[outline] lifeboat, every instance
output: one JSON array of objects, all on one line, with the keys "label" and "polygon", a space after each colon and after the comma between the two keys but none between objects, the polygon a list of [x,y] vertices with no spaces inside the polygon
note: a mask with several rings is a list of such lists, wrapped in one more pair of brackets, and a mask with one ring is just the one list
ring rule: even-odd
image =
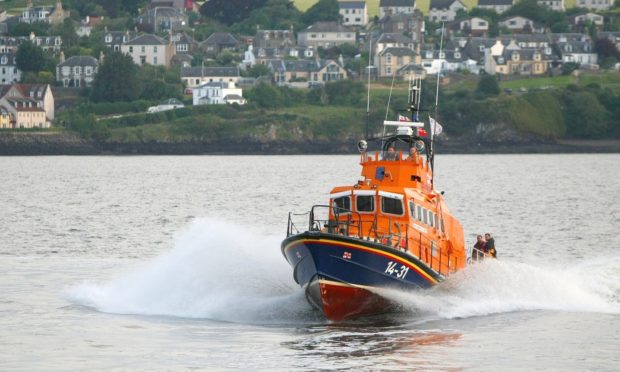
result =
[{"label": "lifeboat", "polygon": [[[393,289],[405,291],[429,289],[467,265],[467,254],[464,243],[463,229],[459,221],[450,212],[444,200],[443,193],[435,191],[433,179],[434,135],[436,130],[426,123],[419,121],[419,83],[410,84],[410,116],[402,117],[397,121],[385,121],[382,135],[372,139],[362,140],[357,144],[360,151],[361,177],[351,184],[332,188],[328,204],[313,206],[308,212],[301,214],[289,213],[287,235],[281,246],[282,253],[293,269],[293,278],[304,289],[308,302],[318,309],[332,322],[390,311],[393,304],[381,294],[383,289]],[[376,151],[368,150],[368,142],[376,143]],[[430,136],[424,135],[428,127]]]}]

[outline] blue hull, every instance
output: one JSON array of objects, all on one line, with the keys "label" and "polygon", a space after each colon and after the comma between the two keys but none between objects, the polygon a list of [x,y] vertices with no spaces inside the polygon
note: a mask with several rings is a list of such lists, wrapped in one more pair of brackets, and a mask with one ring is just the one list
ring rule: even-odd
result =
[{"label": "blue hull", "polygon": [[[312,231],[289,237],[282,244],[282,252],[293,268],[295,281],[306,289],[306,294],[310,303],[327,313],[326,307],[328,303],[333,305],[338,300],[355,303],[356,298],[344,299],[335,299],[334,296],[378,297],[372,294],[374,289],[389,288],[405,290],[428,288],[444,279],[420,260],[404,252],[376,243],[334,234],[330,234]],[[346,309],[358,315],[365,314],[365,309]],[[376,304],[377,298],[361,302],[361,307],[368,302]],[[376,312],[378,306],[373,306],[373,311]],[[327,293],[329,288],[332,297]]]}]

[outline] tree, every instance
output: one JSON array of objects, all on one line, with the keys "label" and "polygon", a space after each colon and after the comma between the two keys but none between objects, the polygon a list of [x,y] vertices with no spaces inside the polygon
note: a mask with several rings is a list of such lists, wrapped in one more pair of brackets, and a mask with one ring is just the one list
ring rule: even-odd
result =
[{"label": "tree", "polygon": [[199,12],[206,17],[217,20],[227,25],[231,25],[247,18],[253,10],[260,8],[268,1],[266,0],[209,0],[202,5]]},{"label": "tree", "polygon": [[494,75],[482,75],[478,83],[477,92],[487,95],[498,95],[500,92],[500,88],[497,79]]},{"label": "tree", "polygon": [[262,64],[257,64],[248,69],[247,71],[247,75],[252,77],[269,76],[271,75],[271,70],[266,65]]},{"label": "tree", "polygon": [[26,41],[20,45],[17,51],[16,56],[16,64],[18,69],[27,72],[38,72],[44,69],[46,65],[46,57],[44,51],[40,47],[36,46],[30,41]]},{"label": "tree", "polygon": [[29,24],[27,23],[19,23],[14,27],[10,33],[11,36],[23,36],[28,37],[32,33],[39,36],[44,36],[48,35],[48,33],[50,26],[48,23],[42,22],[34,22]]},{"label": "tree", "polygon": [[607,38],[598,38],[595,43],[595,50],[599,57],[613,57],[619,60],[620,56],[620,51],[617,49],[615,44]]},{"label": "tree", "polygon": [[259,26],[264,29],[288,29],[291,27],[297,29],[301,28],[301,13],[290,0],[268,0],[264,7],[253,10],[247,19],[233,26],[233,31],[239,33],[252,34],[256,32],[256,27]]},{"label": "tree", "polygon": [[132,58],[119,52],[111,52],[106,55],[103,63],[100,67],[93,83],[91,95],[91,99],[96,102],[108,102],[131,101],[135,100],[139,94],[139,87],[137,75],[138,73],[138,68],[134,63]]},{"label": "tree", "polygon": [[63,45],[63,49],[65,50],[77,45],[79,41],[74,25],[73,20],[68,18],[63,21],[63,23],[54,29],[54,33],[62,37]]},{"label": "tree", "polygon": [[302,17],[302,21],[307,25],[310,25],[316,22],[327,21],[331,21],[335,22],[340,20],[339,5],[337,0],[319,0],[318,2],[308,9]]}]

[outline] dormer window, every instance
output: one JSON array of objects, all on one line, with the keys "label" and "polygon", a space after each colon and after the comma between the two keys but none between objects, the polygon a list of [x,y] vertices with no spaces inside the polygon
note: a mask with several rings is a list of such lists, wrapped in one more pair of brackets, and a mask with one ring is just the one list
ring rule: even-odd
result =
[{"label": "dormer window", "polygon": [[479,47],[479,51],[482,52],[486,51],[485,50],[485,46],[484,45],[480,45]]},{"label": "dormer window", "polygon": [[519,59],[519,54],[517,52],[513,52],[512,55],[512,60],[514,61],[518,61]]},{"label": "dormer window", "polygon": [[106,34],[108,35],[105,35],[105,42],[107,43],[111,43],[112,41],[112,36],[110,34]]},{"label": "dormer window", "polygon": [[2,56],[1,60],[0,61],[2,65],[7,64],[8,60],[6,56]]},{"label": "dormer window", "polygon": [[503,57],[499,57],[498,59],[498,63],[500,64],[504,64],[504,59]]},{"label": "dormer window", "polygon": [[458,59],[462,57],[461,56],[460,52],[455,52],[454,54],[454,58]]},{"label": "dormer window", "polygon": [[439,56],[439,59],[445,59],[445,54],[444,52],[440,52],[438,56]]}]

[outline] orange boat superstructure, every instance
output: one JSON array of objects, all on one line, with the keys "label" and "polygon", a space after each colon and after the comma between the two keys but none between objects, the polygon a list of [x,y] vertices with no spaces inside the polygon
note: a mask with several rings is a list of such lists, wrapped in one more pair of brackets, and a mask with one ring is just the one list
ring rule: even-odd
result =
[{"label": "orange boat superstructure", "polygon": [[[416,122],[419,113],[415,103],[419,103],[419,84],[411,89],[411,119],[403,121],[384,121],[384,128],[395,127],[394,133],[375,138],[379,148],[376,152],[367,152],[368,143],[362,139],[358,145],[361,155],[361,178],[352,184],[332,188],[328,205],[315,205],[308,213],[300,215],[289,214],[287,237],[282,243],[282,252],[292,267],[295,280],[304,288],[308,301],[323,312],[329,320],[338,320],[387,311],[392,303],[381,294],[383,289],[414,290],[431,287],[468,264],[462,225],[450,212],[441,193],[435,190],[433,180],[433,140],[423,134],[425,123]],[[301,218],[308,223],[306,230],[299,231],[301,225],[296,218]]]}]

